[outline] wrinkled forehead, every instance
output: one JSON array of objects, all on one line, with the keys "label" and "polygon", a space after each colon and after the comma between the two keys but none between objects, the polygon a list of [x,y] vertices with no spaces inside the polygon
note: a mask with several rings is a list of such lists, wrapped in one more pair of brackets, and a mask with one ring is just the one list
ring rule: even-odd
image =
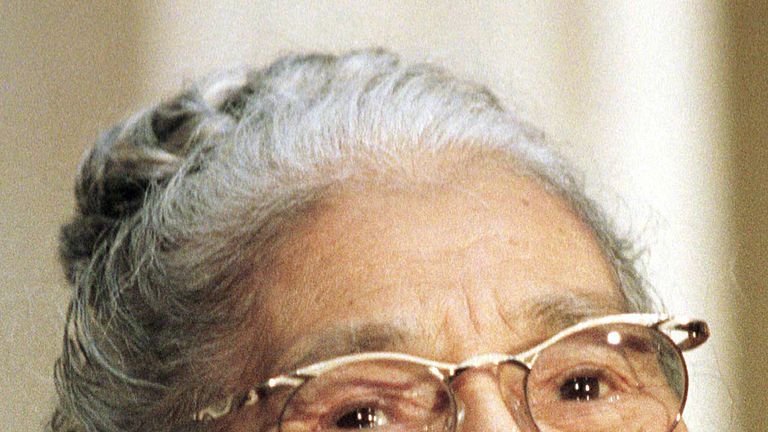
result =
[{"label": "wrinkled forehead", "polygon": [[[336,192],[318,203],[295,228],[279,252],[263,294],[262,310],[275,358],[312,359],[356,350],[393,349],[449,360],[483,351],[505,352],[547,337],[550,332],[579,318],[623,310],[623,304],[611,267],[588,226],[561,200],[532,179],[502,169],[471,169],[449,181],[422,184],[409,188],[382,188],[371,185],[358,185]],[[383,333],[345,329],[389,329],[386,339]]]}]

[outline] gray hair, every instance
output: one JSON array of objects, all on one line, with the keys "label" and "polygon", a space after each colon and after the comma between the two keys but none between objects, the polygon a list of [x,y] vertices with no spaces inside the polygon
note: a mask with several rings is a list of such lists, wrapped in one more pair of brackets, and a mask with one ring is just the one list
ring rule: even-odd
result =
[{"label": "gray hair", "polygon": [[484,158],[510,161],[510,167],[539,180],[548,190],[562,197],[593,230],[612,265],[630,311],[652,310],[652,301],[636,269],[631,245],[616,234],[539,132],[503,109],[498,100],[484,87],[452,77],[442,69],[427,64],[403,65],[396,56],[379,49],[339,55],[303,55],[286,57],[261,70],[227,72],[203,80],[172,99],[134,117],[103,135],[83,160],[76,186],[77,216],[61,230],[60,257],[74,293],[68,311],[63,351],[54,371],[60,403],[48,428],[53,431],[103,431],[192,430],[205,427],[189,422],[194,411],[222,394],[221,386],[232,384],[230,364],[237,364],[236,333],[255,300],[244,291],[242,281],[260,270],[296,219],[325,193],[356,179],[386,172],[392,181],[425,181],[426,174],[413,167],[419,158],[453,154],[464,162]]}]

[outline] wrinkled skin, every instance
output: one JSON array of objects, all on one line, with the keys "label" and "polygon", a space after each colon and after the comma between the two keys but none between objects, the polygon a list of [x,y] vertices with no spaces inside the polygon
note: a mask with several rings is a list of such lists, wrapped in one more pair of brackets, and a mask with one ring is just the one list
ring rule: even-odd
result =
[{"label": "wrinkled skin", "polygon": [[[442,184],[386,190],[373,184],[353,186],[322,201],[300,223],[282,249],[262,290],[262,309],[254,322],[268,334],[255,349],[269,366],[244,378],[255,382],[302,365],[359,350],[399,351],[449,362],[458,362],[478,354],[494,352],[518,352],[535,344],[578,317],[622,312],[626,309],[610,265],[589,228],[560,199],[547,192],[534,180],[513,175],[495,167],[480,167]],[[508,409],[502,399],[493,369],[476,369],[452,384],[466,411],[461,431],[526,431],[526,423]],[[234,416],[231,431],[260,431],[258,410],[244,411]],[[382,326],[398,330],[395,334],[360,331],[350,336],[349,330]],[[564,314],[560,322],[556,316],[542,322],[542,313],[556,309]],[[682,423],[674,432],[686,431]]]}]

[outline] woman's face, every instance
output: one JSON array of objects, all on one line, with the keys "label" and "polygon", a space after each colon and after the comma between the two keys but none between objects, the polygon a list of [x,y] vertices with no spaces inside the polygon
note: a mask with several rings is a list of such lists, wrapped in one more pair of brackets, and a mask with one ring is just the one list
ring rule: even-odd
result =
[{"label": "woman's face", "polygon": [[[260,357],[269,367],[247,378],[253,382],[321,360],[360,351],[396,351],[448,362],[459,362],[477,354],[520,352],[568,325],[591,316],[623,312],[625,307],[610,266],[591,231],[561,200],[549,194],[534,181],[495,169],[474,170],[448,184],[393,191],[371,186],[343,192],[317,206],[281,250],[266,288],[258,321],[266,330],[260,333]],[[507,431],[522,430],[503,403],[493,371],[476,369],[454,384],[454,391],[464,405],[463,431]],[[255,421],[246,414],[237,417],[235,430],[244,430]]]}]

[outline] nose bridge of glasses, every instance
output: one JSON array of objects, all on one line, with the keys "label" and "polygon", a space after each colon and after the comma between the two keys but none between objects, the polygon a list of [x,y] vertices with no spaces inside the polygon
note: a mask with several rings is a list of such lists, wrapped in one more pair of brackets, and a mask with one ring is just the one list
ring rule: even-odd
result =
[{"label": "nose bridge of glasses", "polygon": [[461,386],[462,380],[470,379],[466,376],[474,374],[472,371],[488,376],[492,376],[496,382],[496,384],[504,397],[514,396],[517,404],[524,403],[524,390],[526,377],[530,370],[530,366],[514,356],[503,354],[492,354],[494,353],[476,356],[466,360],[457,366],[449,379],[449,384],[455,388]]},{"label": "nose bridge of glasses", "polygon": [[508,356],[489,355],[471,359],[459,366],[450,381],[456,399],[460,429],[463,432],[503,430],[508,431],[524,431],[535,430],[527,406],[525,395],[525,382],[528,371],[527,366]]},{"label": "nose bridge of glasses", "polygon": [[454,375],[458,375],[468,370],[486,367],[492,367],[504,364],[510,364],[530,370],[530,365],[516,356],[504,354],[489,353],[491,354],[483,354],[468,359],[456,366],[454,371]]}]

